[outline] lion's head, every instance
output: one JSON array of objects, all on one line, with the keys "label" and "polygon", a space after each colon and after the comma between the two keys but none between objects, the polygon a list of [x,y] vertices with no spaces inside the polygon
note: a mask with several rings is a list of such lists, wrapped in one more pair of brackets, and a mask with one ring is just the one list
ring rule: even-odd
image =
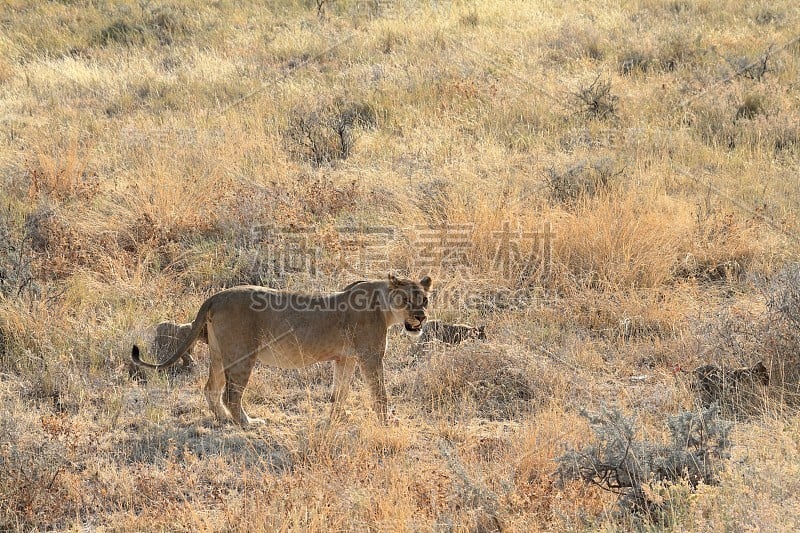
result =
[{"label": "lion's head", "polygon": [[399,279],[390,273],[389,278],[389,303],[392,313],[402,321],[406,332],[415,336],[420,334],[423,324],[427,320],[426,311],[428,304],[428,296],[432,281],[427,275],[418,282],[407,279]]}]

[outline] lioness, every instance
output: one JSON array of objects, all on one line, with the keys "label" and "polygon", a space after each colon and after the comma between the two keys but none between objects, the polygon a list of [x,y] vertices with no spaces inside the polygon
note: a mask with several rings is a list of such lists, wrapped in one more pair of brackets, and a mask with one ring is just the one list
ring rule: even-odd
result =
[{"label": "lioness", "polygon": [[733,369],[723,369],[713,365],[705,365],[697,368],[693,371],[695,380],[692,387],[698,392],[700,401],[705,407],[713,402],[722,400],[726,397],[736,396],[743,388],[752,390],[754,385],[760,384],[765,386],[769,384],[769,371],[762,361],[753,366]]},{"label": "lioness", "polygon": [[385,424],[387,420],[387,399],[384,382],[383,363],[388,328],[395,324],[403,324],[406,332],[417,336],[427,318],[425,312],[432,280],[426,276],[418,282],[389,275],[388,280],[367,281],[352,284],[343,291],[325,295],[311,295],[280,291],[258,286],[239,286],[216,293],[202,304],[188,336],[168,360],[160,364],[141,362],[138,347],[133,345],[131,359],[135,364],[152,368],[161,368],[174,364],[196,341],[205,328],[209,345],[210,363],[209,378],[205,387],[205,395],[210,408],[219,421],[229,417],[242,426],[264,422],[249,417],[242,408],[242,396],[256,361],[283,368],[298,368],[325,361],[334,361],[334,368],[331,417],[335,415],[348,393],[353,372],[357,363],[373,395],[374,409],[380,421]]},{"label": "lioness", "polygon": [[464,324],[451,324],[436,320],[430,320],[423,326],[421,335],[418,341],[421,344],[428,343],[434,340],[438,340],[447,344],[456,345],[468,339],[486,340],[485,325],[475,327]]}]

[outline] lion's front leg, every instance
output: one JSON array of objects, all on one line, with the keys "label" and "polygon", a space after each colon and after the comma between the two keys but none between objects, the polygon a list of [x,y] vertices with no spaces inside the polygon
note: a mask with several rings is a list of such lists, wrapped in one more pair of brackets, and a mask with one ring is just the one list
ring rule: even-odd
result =
[{"label": "lion's front leg", "polygon": [[349,392],[352,379],[356,364],[355,358],[344,358],[339,360],[334,361],[333,387],[330,399],[331,403],[331,408],[330,419],[335,419],[341,412],[343,404],[347,397]]},{"label": "lion's front leg", "polygon": [[360,361],[360,365],[362,373],[370,389],[373,399],[373,407],[378,417],[379,421],[382,425],[387,425],[388,419],[387,415],[388,401],[385,386],[382,359],[382,355],[378,355]]}]

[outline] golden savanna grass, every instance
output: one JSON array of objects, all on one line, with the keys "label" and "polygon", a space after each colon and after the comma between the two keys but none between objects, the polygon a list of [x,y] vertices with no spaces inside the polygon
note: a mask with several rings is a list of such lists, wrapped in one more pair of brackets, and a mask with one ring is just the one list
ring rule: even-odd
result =
[{"label": "golden savanna grass", "polygon": [[[797,316],[779,314],[774,296],[797,280],[786,276],[797,256],[800,144],[798,9],[793,2],[634,1],[585,3],[300,1],[296,2],[9,2],[1,9],[0,64],[0,529],[226,530],[551,530],[650,527],[792,530],[797,528],[798,415]],[[160,320],[189,321],[205,297],[222,288],[247,282],[297,290],[332,290],[357,279],[385,276],[388,271],[435,278],[431,317],[487,325],[488,341],[416,352],[407,338],[392,332],[386,362],[390,395],[398,426],[378,427],[358,377],[343,421],[325,426],[331,369],[323,366],[296,371],[257,368],[244,399],[252,413],[269,421],[267,427],[249,431],[213,424],[201,393],[205,370],[179,375],[149,375],[146,384],[128,378],[127,359],[132,342],[147,340]],[[762,360],[774,374],[773,383],[746,409],[728,405],[725,414],[735,421],[732,455],[716,486],[650,488],[672,504],[666,523],[618,513],[617,496],[583,483],[557,484],[555,457],[593,438],[579,411],[610,404],[637,418],[645,435],[663,436],[667,415],[696,407],[686,371],[707,362],[733,368]],[[369,228],[386,231],[376,256],[360,253]],[[430,243],[457,237],[455,258]]]}]

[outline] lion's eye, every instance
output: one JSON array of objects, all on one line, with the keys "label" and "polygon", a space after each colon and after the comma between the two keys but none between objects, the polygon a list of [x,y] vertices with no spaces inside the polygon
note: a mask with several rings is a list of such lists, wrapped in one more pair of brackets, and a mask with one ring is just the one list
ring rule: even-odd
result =
[{"label": "lion's eye", "polygon": [[423,297],[422,304],[423,307],[427,307],[428,303],[428,299],[427,297]]}]

